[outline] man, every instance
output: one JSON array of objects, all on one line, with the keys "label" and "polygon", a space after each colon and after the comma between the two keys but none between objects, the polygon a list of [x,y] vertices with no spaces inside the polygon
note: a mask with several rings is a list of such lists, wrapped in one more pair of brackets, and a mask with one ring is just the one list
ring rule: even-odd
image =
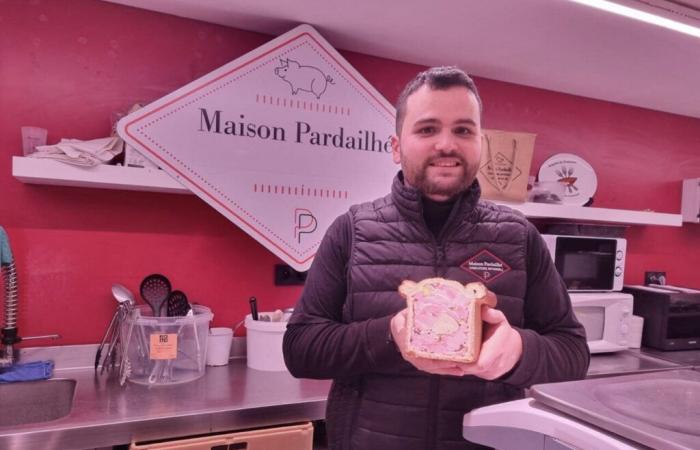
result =
[{"label": "man", "polygon": [[[396,134],[392,139],[393,160],[402,166],[387,197],[353,207],[333,223],[323,239],[284,338],[285,362],[295,377],[334,379],[328,401],[326,418],[330,448],[348,450],[443,450],[480,448],[462,439],[462,416],[473,408],[522,397],[524,388],[536,383],[561,381],[585,377],[589,360],[584,331],[573,315],[568,294],[537,231],[520,213],[482,201],[476,176],[481,156],[481,105],[476,86],[466,74],[457,68],[432,68],[418,75],[404,90],[397,103]],[[464,283],[482,280],[498,297],[497,309],[482,309],[484,326],[482,351],[476,363],[466,364],[411,357],[404,352],[406,305],[396,289],[404,279],[416,281],[438,276]],[[498,267],[500,275],[488,279],[474,261]]]}]

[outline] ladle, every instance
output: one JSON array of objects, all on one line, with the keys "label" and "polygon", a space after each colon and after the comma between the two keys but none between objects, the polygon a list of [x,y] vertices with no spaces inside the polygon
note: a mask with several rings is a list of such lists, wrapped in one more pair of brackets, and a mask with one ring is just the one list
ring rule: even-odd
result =
[{"label": "ladle", "polygon": [[115,283],[112,287],[112,293],[116,300],[121,304],[126,303],[131,310],[135,305],[135,298],[132,292],[127,288],[121,284]]}]

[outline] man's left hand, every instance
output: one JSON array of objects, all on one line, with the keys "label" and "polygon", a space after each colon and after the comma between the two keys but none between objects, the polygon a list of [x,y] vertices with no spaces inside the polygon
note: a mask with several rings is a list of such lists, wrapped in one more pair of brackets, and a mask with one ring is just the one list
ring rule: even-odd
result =
[{"label": "man's left hand", "polygon": [[504,314],[500,311],[491,307],[482,306],[481,314],[484,330],[481,350],[477,362],[458,365],[464,375],[472,375],[489,380],[496,379],[509,371],[515,366],[522,356],[522,339],[519,333],[511,327]]}]

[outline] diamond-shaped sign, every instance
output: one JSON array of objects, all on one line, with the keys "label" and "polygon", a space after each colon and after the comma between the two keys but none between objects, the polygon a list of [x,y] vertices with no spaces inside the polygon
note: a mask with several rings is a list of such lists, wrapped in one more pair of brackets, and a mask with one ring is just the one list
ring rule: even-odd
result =
[{"label": "diamond-shaped sign", "polygon": [[460,268],[472,274],[483,282],[488,283],[493,281],[500,276],[510,271],[511,269],[509,265],[489,251],[484,249],[473,256],[469,258],[460,265]]},{"label": "diamond-shaped sign", "polygon": [[129,115],[118,123],[118,132],[124,140],[298,271],[308,269],[324,234],[330,223],[352,205],[387,194],[397,167],[392,163],[390,141],[394,124],[395,109],[310,26],[302,25],[247,54]]}]

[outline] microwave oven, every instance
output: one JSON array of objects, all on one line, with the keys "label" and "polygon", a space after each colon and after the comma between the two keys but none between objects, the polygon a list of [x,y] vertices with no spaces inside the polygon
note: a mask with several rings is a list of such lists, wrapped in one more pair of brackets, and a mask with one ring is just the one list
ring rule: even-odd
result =
[{"label": "microwave oven", "polygon": [[591,353],[598,353],[613,352],[627,349],[630,345],[630,330],[634,304],[634,299],[631,294],[618,292],[604,292],[599,293],[570,293],[571,302],[575,316],[585,328],[588,346]]},{"label": "microwave oven", "polygon": [[700,350],[700,290],[676,286],[664,285],[645,286],[637,285],[625,286],[624,291],[635,297],[634,314],[644,318],[643,342],[645,346],[661,350]]},{"label": "microwave oven", "polygon": [[542,235],[557,270],[563,279],[569,292],[604,291],[621,291],[623,287],[624,272],[626,255],[626,240],[622,238],[617,238],[544,234]]}]

